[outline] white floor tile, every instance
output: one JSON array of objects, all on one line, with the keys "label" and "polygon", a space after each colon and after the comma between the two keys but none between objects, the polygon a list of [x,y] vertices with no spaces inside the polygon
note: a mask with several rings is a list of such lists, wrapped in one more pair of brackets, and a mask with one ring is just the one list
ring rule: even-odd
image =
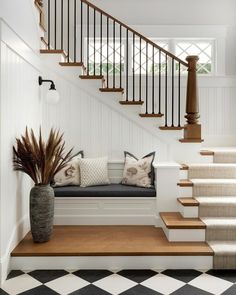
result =
[{"label": "white floor tile", "polygon": [[27,274],[24,274],[19,276],[8,280],[3,283],[2,289],[11,295],[15,295],[25,291],[36,287],[42,284]]},{"label": "white floor tile", "polygon": [[64,276],[49,282],[45,284],[47,286],[60,294],[65,295],[66,295],[74,291],[84,287],[88,285],[90,283],[72,274],[67,274],[69,275]]},{"label": "white floor tile", "polygon": [[125,278],[117,274],[114,274],[112,275],[97,281],[94,283],[93,284],[102,289],[114,295],[115,295],[119,294],[136,285],[138,284],[135,282]]},{"label": "white floor tile", "polygon": [[226,281],[221,279],[204,273],[191,281],[191,282],[188,283],[193,286],[201,289],[211,293],[215,295],[217,295],[221,294],[227,289],[233,285],[233,283]]},{"label": "white floor tile", "polygon": [[154,276],[141,283],[141,285],[142,285],[149,288],[161,293],[165,295],[169,294],[175,291],[185,285],[185,283],[183,282],[167,276],[163,274],[158,274]]}]

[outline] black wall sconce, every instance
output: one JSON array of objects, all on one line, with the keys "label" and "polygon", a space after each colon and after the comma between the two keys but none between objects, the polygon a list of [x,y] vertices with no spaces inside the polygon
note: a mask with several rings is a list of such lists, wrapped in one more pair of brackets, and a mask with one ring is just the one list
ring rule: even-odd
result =
[{"label": "black wall sconce", "polygon": [[50,104],[55,104],[59,102],[60,96],[59,98],[59,93],[57,91],[55,87],[55,83],[52,80],[44,79],[40,76],[38,78],[38,82],[40,86],[44,83],[51,83],[49,90],[46,96],[46,102]]}]

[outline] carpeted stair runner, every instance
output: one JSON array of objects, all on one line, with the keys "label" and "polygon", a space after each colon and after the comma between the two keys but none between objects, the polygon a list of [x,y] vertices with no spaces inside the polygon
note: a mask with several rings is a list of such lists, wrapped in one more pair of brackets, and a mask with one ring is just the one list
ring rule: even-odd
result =
[{"label": "carpeted stair runner", "polygon": [[214,163],[236,163],[236,150],[230,150],[228,151],[214,151],[214,155],[213,160]]},{"label": "carpeted stair runner", "polygon": [[199,216],[206,225],[206,240],[212,248],[215,253],[213,263],[213,267],[216,269],[236,269],[236,150],[222,151],[214,151],[213,164],[195,164],[189,165],[189,169],[188,174],[189,178],[193,183],[193,196],[199,203]]}]

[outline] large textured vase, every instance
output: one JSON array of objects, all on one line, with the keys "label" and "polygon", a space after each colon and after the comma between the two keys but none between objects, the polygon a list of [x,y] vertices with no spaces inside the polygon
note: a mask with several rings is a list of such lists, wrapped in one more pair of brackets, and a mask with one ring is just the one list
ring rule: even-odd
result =
[{"label": "large textured vase", "polygon": [[50,238],[52,234],[53,230],[54,206],[54,191],[50,185],[35,185],[30,192],[30,217],[31,231],[33,238],[34,242],[40,243],[47,242]]}]

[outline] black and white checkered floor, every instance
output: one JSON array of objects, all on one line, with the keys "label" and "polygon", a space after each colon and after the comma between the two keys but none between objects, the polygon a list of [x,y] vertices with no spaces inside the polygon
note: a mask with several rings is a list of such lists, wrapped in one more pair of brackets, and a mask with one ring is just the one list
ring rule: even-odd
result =
[{"label": "black and white checkered floor", "polygon": [[191,270],[165,270],[161,271],[147,270],[122,270],[117,272],[106,270],[79,270],[75,271],[57,270],[49,270],[21,271],[17,270],[11,272],[0,290],[0,295],[14,295],[18,294],[25,295],[54,295],[58,294],[83,295],[108,295],[112,294],[116,295],[120,294],[125,295],[157,295],[161,294],[182,295],[206,295],[212,294],[217,295],[221,294],[226,295],[236,295],[236,270],[222,271],[215,271],[211,270],[207,271]]}]

